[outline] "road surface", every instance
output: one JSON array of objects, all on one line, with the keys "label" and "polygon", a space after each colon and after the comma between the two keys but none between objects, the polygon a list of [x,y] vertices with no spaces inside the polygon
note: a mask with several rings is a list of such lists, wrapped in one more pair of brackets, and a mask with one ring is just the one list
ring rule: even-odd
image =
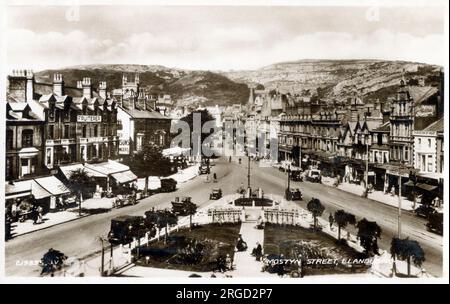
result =
[{"label": "road surface", "polygon": [[[107,213],[94,215],[18,237],[6,242],[5,255],[5,274],[9,276],[39,276],[39,267],[35,265],[23,265],[39,261],[42,256],[50,247],[64,252],[67,256],[82,259],[98,252],[100,248],[99,236],[106,236],[109,230],[110,220],[119,215],[140,215],[154,207],[162,208],[170,206],[170,202],[176,196],[191,196],[193,201],[201,207],[209,205],[209,194],[212,188],[220,187],[225,195],[235,193],[238,186],[247,186],[247,161],[243,161],[241,165],[236,162],[229,163],[221,159],[212,169],[212,173],[216,173],[218,177],[218,183],[205,183],[205,177],[201,176],[184,184],[174,193],[157,194],[140,201],[137,205],[113,210]],[[382,227],[383,231],[379,246],[384,249],[389,249],[392,237],[397,234],[397,208],[359,197],[328,186],[306,182],[290,184],[301,189],[304,195],[304,200],[298,204],[305,209],[307,201],[312,197],[319,198],[326,208],[323,218],[328,219],[329,212],[333,212],[339,209],[343,209],[354,214],[358,219],[365,218],[375,221]],[[424,226],[426,221],[407,212],[403,212],[402,221],[403,238],[407,236],[420,242],[426,253],[426,261],[424,265],[428,272],[435,276],[440,276],[442,272],[442,237],[427,231]],[[261,167],[255,162],[251,162],[251,187],[263,187],[265,194],[274,193],[282,196],[287,185],[286,174],[274,168]]]}]

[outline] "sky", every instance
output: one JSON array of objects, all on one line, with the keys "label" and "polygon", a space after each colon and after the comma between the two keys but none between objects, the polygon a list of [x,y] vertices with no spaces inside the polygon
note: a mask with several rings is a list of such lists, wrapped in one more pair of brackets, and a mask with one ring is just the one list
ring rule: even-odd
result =
[{"label": "sky", "polygon": [[444,65],[445,55],[444,30],[445,10],[439,7],[348,7],[270,6],[10,6],[7,11],[6,52],[8,68],[28,68],[36,70],[64,67],[83,64],[113,63],[128,64],[151,64],[184,69],[219,70],[242,70],[255,69],[279,62],[306,59],[380,59],[413,61]]}]

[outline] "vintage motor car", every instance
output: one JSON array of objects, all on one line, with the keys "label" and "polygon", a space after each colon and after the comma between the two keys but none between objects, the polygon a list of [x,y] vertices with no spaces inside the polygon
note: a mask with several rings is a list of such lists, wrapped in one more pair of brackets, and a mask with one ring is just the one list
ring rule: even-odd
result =
[{"label": "vintage motor car", "polygon": [[299,182],[303,181],[302,172],[301,170],[294,170],[290,172],[290,178],[292,181],[296,181]]},{"label": "vintage motor car", "polygon": [[300,190],[301,189],[295,188],[288,188],[290,189],[286,189],[286,191],[285,195],[287,200],[292,201],[298,201],[303,199],[302,194]]},{"label": "vintage motor car", "polygon": [[190,210],[197,208],[196,204],[192,203],[191,198],[192,197],[182,197],[181,200],[178,196],[177,198],[176,196],[175,201],[171,202],[172,206],[172,212],[177,215],[180,216],[186,216],[190,214]]},{"label": "vintage motor car", "polygon": [[317,169],[312,169],[308,171],[307,180],[314,183],[320,183],[321,181],[321,171]]},{"label": "vintage motor car", "polygon": [[427,204],[422,204],[414,210],[415,215],[420,216],[418,217],[428,218],[431,214],[435,212],[435,208]]},{"label": "vintage motor car", "polygon": [[144,217],[140,216],[134,216],[124,215],[111,219],[111,228],[108,234],[108,239],[111,244],[116,245],[122,244],[126,244],[132,241],[134,237],[142,237],[145,231]]},{"label": "vintage motor car", "polygon": [[210,173],[210,169],[208,165],[206,164],[201,164],[199,167],[199,175],[205,174],[209,174]]},{"label": "vintage motor car", "polygon": [[172,192],[176,190],[177,182],[177,181],[172,178],[165,178],[161,179],[161,186],[160,191],[163,192]]},{"label": "vintage motor car", "polygon": [[428,216],[428,222],[426,225],[427,229],[434,232],[442,235],[443,233],[443,213],[438,212],[434,212]]},{"label": "vintage motor car", "polygon": [[217,200],[221,198],[222,196],[222,190],[219,188],[215,188],[217,189],[213,189],[210,195],[210,200]]}]

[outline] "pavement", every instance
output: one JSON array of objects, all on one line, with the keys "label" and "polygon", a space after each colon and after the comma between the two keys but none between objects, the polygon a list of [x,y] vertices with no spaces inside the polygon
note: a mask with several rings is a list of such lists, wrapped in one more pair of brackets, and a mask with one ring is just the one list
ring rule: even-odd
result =
[{"label": "pavement", "polygon": [[246,221],[241,224],[241,228],[240,233],[242,235],[242,239],[247,243],[248,247],[247,251],[235,252],[233,264],[236,269],[230,272],[233,277],[258,277],[265,276],[270,277],[271,275],[266,272],[261,271],[263,265],[261,261],[256,261],[255,257],[251,255],[252,250],[256,247],[258,242],[264,247],[264,230],[256,229],[256,221]]},{"label": "pavement", "polygon": [[[210,169],[218,175],[218,183],[206,183],[204,178],[195,178],[181,184],[175,193],[163,193],[154,195],[142,200],[136,205],[112,210],[106,213],[94,215],[39,231],[38,238],[34,232],[8,241],[5,245],[5,275],[10,276],[39,276],[39,267],[25,261],[38,261],[49,248],[60,250],[70,257],[74,257],[80,260],[84,260],[100,251],[98,236],[106,236],[109,230],[110,220],[119,215],[141,215],[152,207],[161,208],[167,208],[171,206],[170,202],[176,196],[191,196],[193,201],[201,207],[213,204],[209,199],[209,195],[212,188],[221,188],[224,195],[235,194],[238,187],[247,183],[247,162],[244,158],[242,163],[222,161]],[[364,217],[377,222],[383,230],[379,245],[381,249],[389,250],[392,237],[397,236],[398,222],[398,212],[397,208],[371,200],[328,186],[306,182],[297,183],[293,181],[292,186],[300,188],[304,196],[304,200],[295,204],[306,210],[306,203],[313,197],[320,199],[326,210],[321,218],[327,222],[329,214],[341,209],[354,214],[358,220]],[[442,268],[443,242],[442,237],[426,230],[425,226],[426,220],[414,216],[411,212],[405,211],[401,214],[402,236],[417,240],[425,251],[426,260],[423,266],[429,273],[435,276],[442,276]],[[259,167],[258,163],[252,161],[251,186],[263,188],[265,193],[283,196],[287,183],[286,173],[281,172],[274,168],[266,167]],[[347,227],[352,234],[356,233],[355,227]]]},{"label": "pavement", "polygon": [[[374,190],[370,193],[369,193],[367,198],[378,202],[398,208],[399,203],[398,196],[389,194],[379,191]],[[343,182],[337,188],[337,189],[350,193],[361,196],[366,188],[360,185]],[[406,197],[402,197],[401,206],[402,210],[410,211],[414,210],[414,202],[410,201]],[[322,184],[333,187],[334,180],[333,178],[323,177],[322,180]]]}]

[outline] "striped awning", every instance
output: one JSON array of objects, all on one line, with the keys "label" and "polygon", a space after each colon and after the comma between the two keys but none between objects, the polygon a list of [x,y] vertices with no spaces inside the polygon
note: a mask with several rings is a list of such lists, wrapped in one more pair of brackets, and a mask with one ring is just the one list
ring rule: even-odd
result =
[{"label": "striped awning", "polygon": [[38,184],[48,192],[52,195],[54,195],[54,196],[63,194],[70,193],[70,191],[59,179],[54,176],[47,176],[49,177],[38,178],[34,181]]},{"label": "striped awning", "polygon": [[115,173],[111,175],[117,182],[121,184],[131,182],[137,180],[137,176],[132,172],[130,170],[122,172],[116,173]]}]

